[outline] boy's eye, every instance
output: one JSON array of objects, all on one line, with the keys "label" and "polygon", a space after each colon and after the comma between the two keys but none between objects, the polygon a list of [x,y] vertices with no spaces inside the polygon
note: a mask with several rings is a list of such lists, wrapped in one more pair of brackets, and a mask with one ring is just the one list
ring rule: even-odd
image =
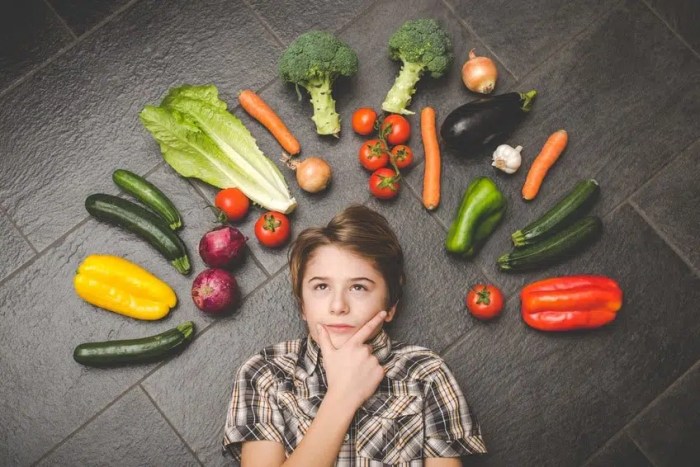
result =
[{"label": "boy's eye", "polygon": [[354,284],[352,287],[352,289],[358,291],[367,290],[365,286],[360,284]]},{"label": "boy's eye", "polygon": [[327,284],[323,283],[318,283],[320,284],[316,284],[314,287],[315,290],[325,290],[327,288]]}]

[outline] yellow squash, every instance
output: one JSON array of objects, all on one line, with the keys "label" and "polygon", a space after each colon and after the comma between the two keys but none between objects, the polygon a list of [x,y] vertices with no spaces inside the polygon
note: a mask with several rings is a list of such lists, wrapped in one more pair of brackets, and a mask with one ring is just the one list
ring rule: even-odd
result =
[{"label": "yellow squash", "polygon": [[146,320],[157,320],[165,317],[177,302],[177,297],[170,286],[139,266],[120,257],[108,255],[89,255],[80,265],[74,280],[74,286],[77,293],[84,300],[98,307],[137,319]]}]

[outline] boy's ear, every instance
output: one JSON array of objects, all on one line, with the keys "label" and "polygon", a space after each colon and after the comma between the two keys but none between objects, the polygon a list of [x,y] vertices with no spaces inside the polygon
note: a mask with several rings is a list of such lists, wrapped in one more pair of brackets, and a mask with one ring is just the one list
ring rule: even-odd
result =
[{"label": "boy's ear", "polygon": [[394,315],[395,315],[398,304],[398,300],[396,303],[387,309],[387,315],[384,320],[385,322],[389,322],[393,320]]}]

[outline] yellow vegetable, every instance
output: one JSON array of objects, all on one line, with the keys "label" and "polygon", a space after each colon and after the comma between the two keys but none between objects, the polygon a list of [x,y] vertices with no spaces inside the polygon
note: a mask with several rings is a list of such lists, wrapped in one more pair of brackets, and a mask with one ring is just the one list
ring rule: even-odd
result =
[{"label": "yellow vegetable", "polygon": [[74,286],[77,293],[84,300],[98,307],[137,319],[146,320],[157,320],[165,317],[177,302],[177,298],[173,290],[167,284],[137,265],[117,256],[105,255],[90,255],[81,264],[74,279]]}]

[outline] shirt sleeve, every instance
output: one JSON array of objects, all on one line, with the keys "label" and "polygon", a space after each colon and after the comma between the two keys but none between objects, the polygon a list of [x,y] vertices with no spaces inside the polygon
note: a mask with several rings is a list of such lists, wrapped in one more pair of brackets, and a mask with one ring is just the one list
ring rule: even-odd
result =
[{"label": "shirt sleeve", "polygon": [[264,440],[275,441],[283,444],[284,421],[274,395],[276,384],[273,373],[261,355],[252,358],[241,367],[236,375],[233,387],[232,396],[228,409],[224,432],[223,446],[239,463],[241,458],[241,443],[245,441]]},{"label": "shirt sleeve", "polygon": [[478,422],[468,407],[466,400],[456,380],[446,364],[443,362],[433,374],[427,387],[424,408],[425,431],[424,452],[424,457],[459,457],[465,455],[487,453]]}]

